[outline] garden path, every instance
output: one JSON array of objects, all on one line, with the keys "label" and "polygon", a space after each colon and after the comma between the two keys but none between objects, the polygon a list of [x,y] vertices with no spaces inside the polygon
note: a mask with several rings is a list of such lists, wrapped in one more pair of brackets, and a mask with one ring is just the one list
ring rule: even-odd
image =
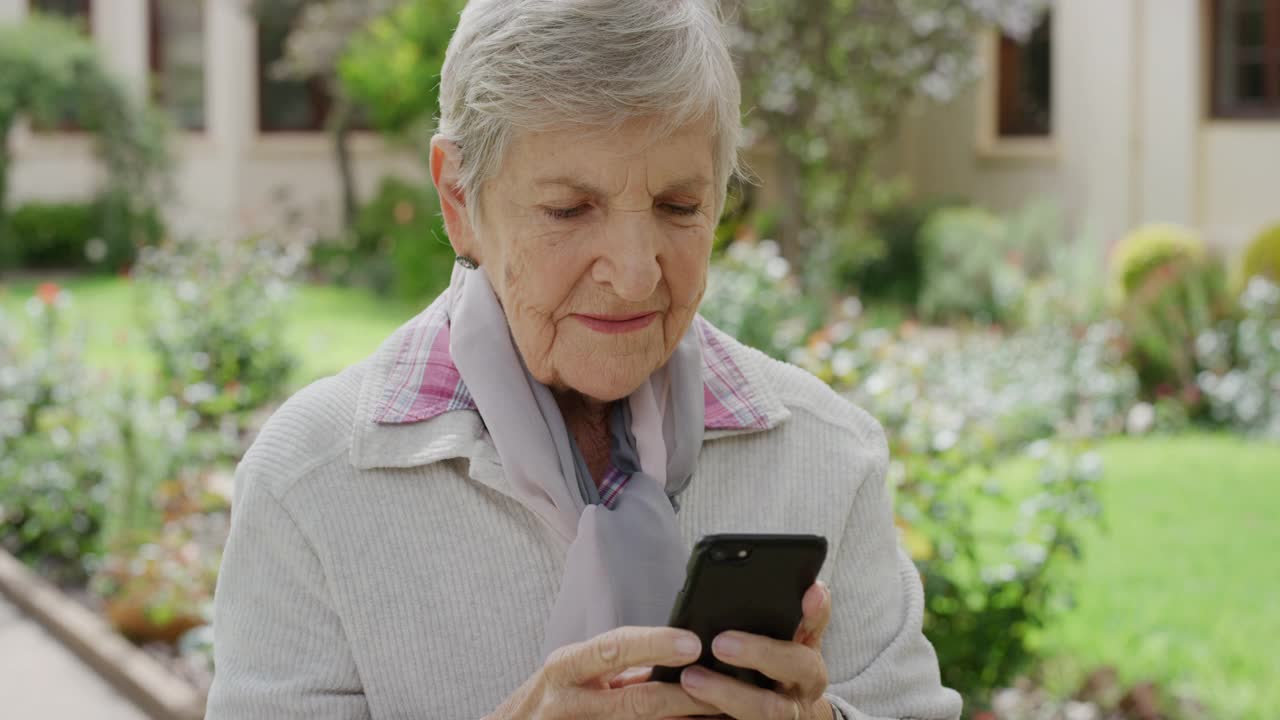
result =
[{"label": "garden path", "polygon": [[147,716],[121,696],[37,623],[0,595],[0,714],[7,720],[79,720],[87,718],[98,720],[146,720]]}]

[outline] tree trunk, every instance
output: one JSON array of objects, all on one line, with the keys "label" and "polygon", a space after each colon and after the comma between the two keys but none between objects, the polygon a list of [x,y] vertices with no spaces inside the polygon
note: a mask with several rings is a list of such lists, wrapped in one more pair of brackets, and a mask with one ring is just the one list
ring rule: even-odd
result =
[{"label": "tree trunk", "polygon": [[782,199],[778,221],[778,235],[777,240],[782,255],[795,267],[799,267],[805,253],[802,240],[802,234],[806,221],[805,200],[803,191],[804,183],[804,170],[800,159],[784,147],[779,147],[776,166]]},{"label": "tree trunk", "polygon": [[10,156],[9,151],[10,131],[13,123],[11,117],[0,117],[0,233],[5,225],[8,177],[10,166]]},{"label": "tree trunk", "polygon": [[330,117],[329,128],[333,141],[341,188],[343,213],[342,220],[344,230],[349,231],[353,228],[357,212],[357,202],[354,173],[354,163],[350,146],[351,124],[355,108],[350,101],[340,97]]},{"label": "tree trunk", "polygon": [[9,236],[7,200],[8,174],[11,167],[11,160],[9,152],[9,136],[12,123],[11,118],[0,118],[0,273],[14,265],[19,255],[16,245]]}]

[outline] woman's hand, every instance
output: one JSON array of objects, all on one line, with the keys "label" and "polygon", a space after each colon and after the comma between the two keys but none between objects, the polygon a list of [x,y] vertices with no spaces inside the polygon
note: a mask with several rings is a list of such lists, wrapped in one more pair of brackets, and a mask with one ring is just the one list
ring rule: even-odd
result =
[{"label": "woman's hand", "polygon": [[831,720],[835,717],[832,705],[823,697],[828,684],[827,670],[821,654],[821,641],[831,614],[831,596],[824,583],[818,582],[807,591],[803,600],[804,618],[792,643],[740,632],[724,632],[712,643],[712,651],[719,659],[734,666],[755,669],[779,683],[774,691],[758,688],[696,666],[688,668],[682,673],[681,684],[692,697],[716,707],[718,711],[738,720]]},{"label": "woman's hand", "polygon": [[671,628],[624,627],[609,631],[584,642],[564,647],[553,653],[538,671],[490,716],[490,720],[522,719],[549,720],[556,718],[626,718],[630,720],[657,720],[661,718],[712,715],[719,712],[712,706],[694,699],[681,685],[653,682],[637,682],[624,672],[634,668],[659,665],[680,667],[694,661],[701,655],[701,644],[695,633]]}]

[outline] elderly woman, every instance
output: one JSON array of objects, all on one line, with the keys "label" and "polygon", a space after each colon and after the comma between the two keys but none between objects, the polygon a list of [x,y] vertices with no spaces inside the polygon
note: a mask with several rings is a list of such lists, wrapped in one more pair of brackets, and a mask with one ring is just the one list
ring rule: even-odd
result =
[{"label": "elderly woman", "polygon": [[[216,594],[216,672],[208,718],[657,718],[720,715],[746,720],[956,719],[961,700],[940,684],[936,655],[922,633],[922,590],[916,570],[899,549],[885,483],[887,447],[879,425],[811,376],[739,344],[698,317],[713,239],[740,138],[739,88],[713,0],[472,0],[462,14],[442,71],[440,132],[431,141],[430,169],[458,262],[449,289],[366,360],[305,388],[276,412],[238,468],[233,523]],[[759,670],[777,684],[767,691],[691,666],[676,684],[650,681],[649,667],[686,665],[700,655],[699,637],[665,625],[693,540],[717,532],[807,532],[830,538],[830,552],[820,579],[803,598],[804,619],[792,642],[728,631],[714,640],[713,653],[731,665]]]}]

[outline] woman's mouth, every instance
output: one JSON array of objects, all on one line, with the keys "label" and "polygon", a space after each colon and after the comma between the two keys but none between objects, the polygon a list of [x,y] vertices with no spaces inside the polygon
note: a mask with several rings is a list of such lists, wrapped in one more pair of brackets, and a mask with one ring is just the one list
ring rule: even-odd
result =
[{"label": "woman's mouth", "polygon": [[658,316],[657,312],[622,315],[608,315],[574,314],[573,317],[590,329],[599,332],[609,334],[619,334],[637,331],[645,328],[653,322]]}]

